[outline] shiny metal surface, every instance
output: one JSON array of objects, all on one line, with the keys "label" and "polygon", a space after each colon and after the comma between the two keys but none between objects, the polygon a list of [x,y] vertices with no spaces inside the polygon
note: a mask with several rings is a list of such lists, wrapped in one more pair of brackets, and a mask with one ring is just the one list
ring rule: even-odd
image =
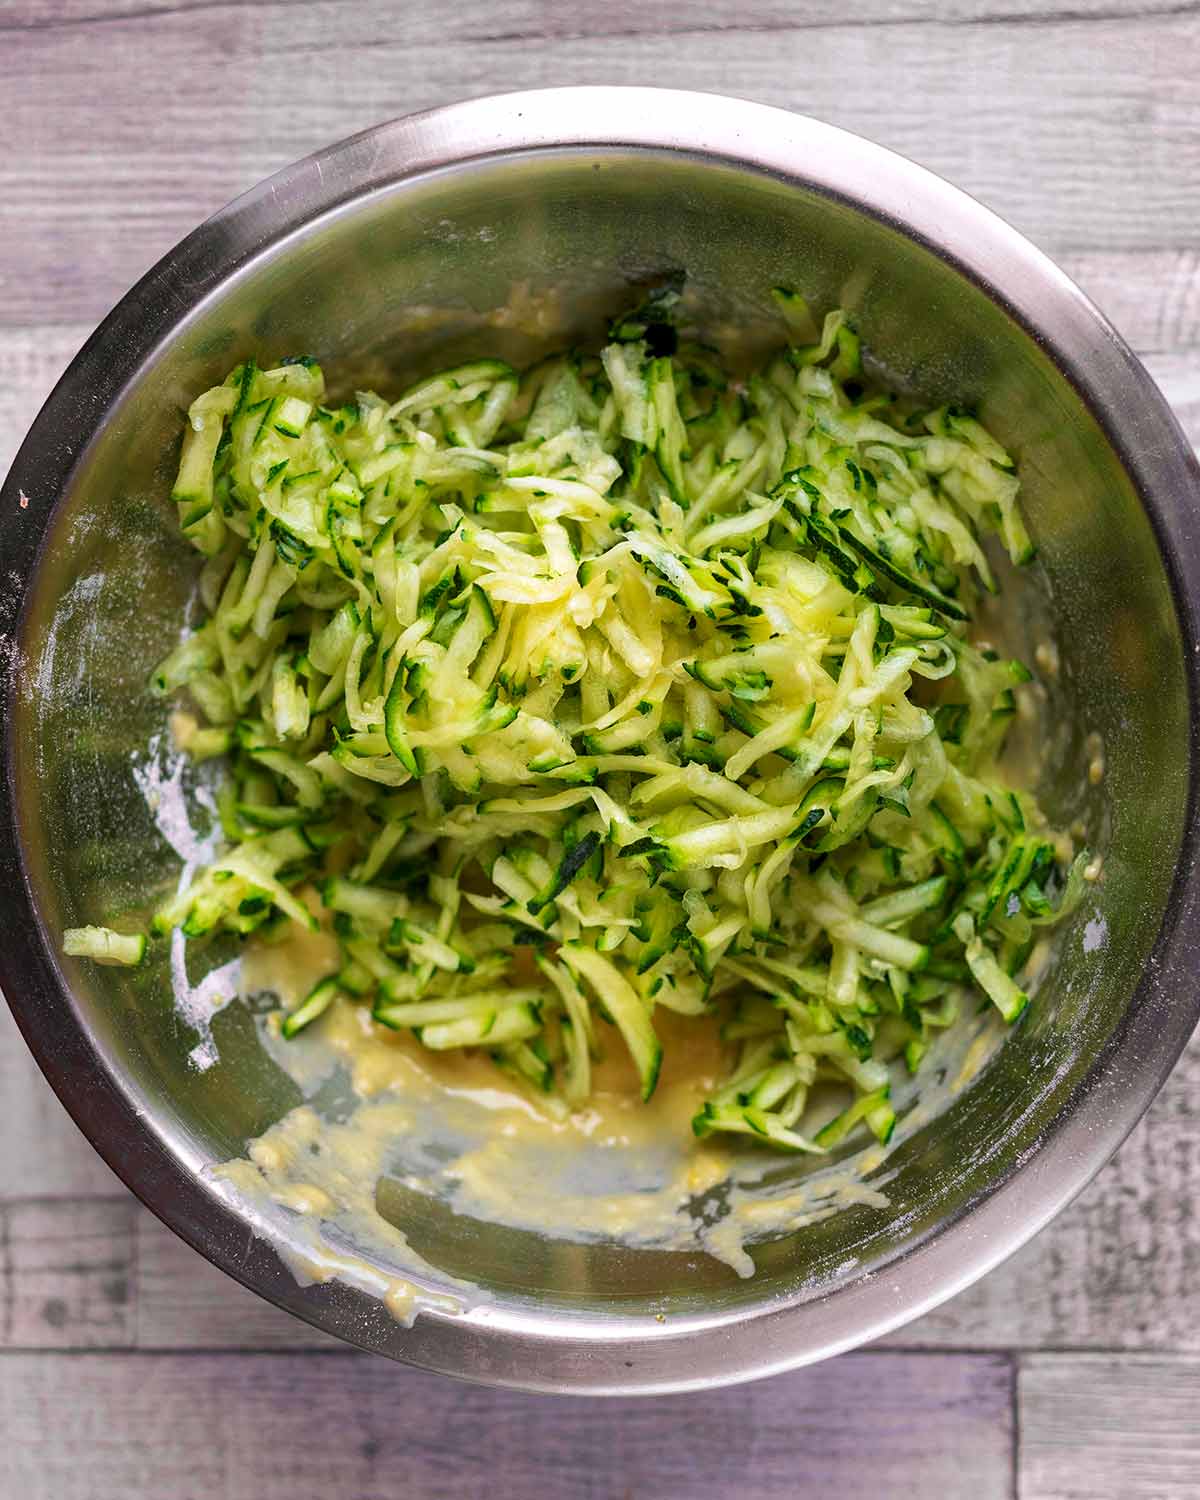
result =
[{"label": "shiny metal surface", "polygon": [[[201,226],[127,296],[81,353],[39,417],[0,495],[7,788],[0,815],[1,983],[42,1069],[99,1151],[153,1209],[214,1262],[281,1305],[364,1347],[471,1379],[537,1388],[604,1392],[679,1389],[761,1375],[837,1352],[883,1333],[958,1291],[1020,1245],[1086,1183],[1143,1112],[1198,1019],[1195,734],[1200,474],[1166,406],[1128,349],[1067,279],[1013,231],[961,193],[890,153],[808,119],[729,99],[646,90],[571,89],[482,100],[385,125],[287,169]],[[394,382],[460,352],[498,348],[516,360],[593,332],[640,276],[684,266],[709,332],[744,345],[776,336],[765,312],[772,283],[793,282],[818,304],[851,306],[873,356],[891,377],[930,396],[972,401],[1019,458],[1040,566],[1006,601],[1031,644],[1051,622],[1063,669],[1049,685],[1048,746],[1039,791],[1055,823],[1081,822],[1105,856],[1105,881],[1063,934],[1033,1015],[967,1093],[894,1155],[889,1209],[861,1207],[756,1248],[757,1276],[744,1282],[708,1258],[553,1242],[479,1227],[406,1201],[405,1226],[426,1258],[489,1288],[494,1300],[465,1317],[424,1315],[407,1331],[361,1294],[340,1286],[299,1288],[271,1249],[211,1195],[198,1170],[235,1153],[297,1097],[257,1048],[248,1016],[233,1007],[217,1020],[221,1063],[204,1073],[186,1064],[194,1036],[174,1018],[161,967],[132,975],[60,959],[52,936],[64,926],[144,906],[176,872],[130,773],[130,754],[162,725],[142,686],[195,576],[165,503],[182,407],[237,359],[305,351],[363,381]],[[1083,774],[1085,735],[1102,736],[1108,773],[1097,788]]]}]

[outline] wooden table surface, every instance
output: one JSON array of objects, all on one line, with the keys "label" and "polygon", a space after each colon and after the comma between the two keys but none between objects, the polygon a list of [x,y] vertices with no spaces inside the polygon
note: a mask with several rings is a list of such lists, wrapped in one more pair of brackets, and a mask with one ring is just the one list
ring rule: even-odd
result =
[{"label": "wooden table surface", "polygon": [[[0,1006],[0,1496],[39,1500],[445,1497],[689,1497],[833,1495],[1105,1500],[1200,1496],[1200,1045],[1195,1043],[1121,1153],[1069,1211],[984,1283],[881,1344],[816,1368],[740,1389],[638,1402],[537,1398],[470,1388],[345,1350],[231,1283],[159,1225],[103,1166],[52,1097]],[[208,212],[292,158],[390,116],[493,90],[582,82],[645,82],[735,93],[806,111],[901,150],[975,193],[1055,257],[1118,324],[1200,443],[1200,9],[1194,0],[940,0],[738,0],[738,4],[497,0],[489,6],[286,0],[0,0],[0,90],[8,145],[0,157],[0,473],[57,375],[97,321],[142,271]]]}]

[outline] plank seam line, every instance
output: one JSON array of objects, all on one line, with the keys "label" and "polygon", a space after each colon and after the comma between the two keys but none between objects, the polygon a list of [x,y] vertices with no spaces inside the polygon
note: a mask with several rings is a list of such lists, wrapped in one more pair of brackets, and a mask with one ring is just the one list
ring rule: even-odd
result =
[{"label": "plank seam line", "polygon": [[14,1195],[0,1197],[0,1209],[72,1207],[104,1207],[115,1208],[123,1204],[132,1203],[140,1207],[139,1201],[131,1193],[91,1194],[66,1193],[38,1195]]},{"label": "plank seam line", "polygon": [[[1010,25],[1050,26],[1120,22],[1139,24],[1200,14],[1198,0],[1180,0],[1174,4],[1129,11],[1116,6],[1096,12],[1066,7],[1050,10],[1014,10],[966,17],[902,16],[851,22],[838,20],[777,24],[709,25],[603,31],[555,30],[550,29],[474,34],[459,39],[463,45],[582,40],[613,41],[677,37],[684,35],[725,34],[776,35],[811,31],[892,29],[898,27],[934,27],[948,29]],[[0,25],[0,35],[60,31],[239,9],[234,0],[202,0],[191,6],[147,6],[110,14],[96,12],[76,17],[48,18]],[[295,0],[258,0],[258,7],[292,8]]]},{"label": "plank seam line", "polygon": [[2,1296],[0,1303],[0,1341],[5,1341],[10,1337],[15,1317],[15,1276],[12,1263],[10,1219],[6,1204],[0,1201],[0,1292]]},{"label": "plank seam line", "polygon": [[[42,18],[28,21],[0,24],[0,35],[62,31],[110,25],[132,21],[161,19],[222,10],[238,11],[241,7],[241,0],[200,0],[194,5],[150,5],[113,13],[95,12],[74,17]],[[290,9],[304,4],[307,0],[256,0],[255,9],[272,8]]]},{"label": "plank seam line", "polygon": [[1100,24],[1108,22],[1139,24],[1200,14],[1198,0],[1180,0],[1175,4],[1130,11],[1115,7],[1100,11],[1073,9],[1003,11],[978,16],[948,17],[913,15],[849,21],[839,19],[807,22],[682,25],[676,29],[660,28],[586,31],[569,29],[539,31],[533,30],[474,34],[460,38],[461,45],[521,43],[535,41],[634,41],[702,35],[780,35],[837,30],[848,31],[886,30],[902,27],[959,30],[1005,25],[1047,26]]},{"label": "plank seam line", "polygon": [[1020,1356],[1015,1354],[1010,1361],[1010,1405],[1012,1426],[1010,1443],[1011,1483],[1012,1500],[1021,1500],[1021,1485],[1020,1481],[1021,1461]]}]

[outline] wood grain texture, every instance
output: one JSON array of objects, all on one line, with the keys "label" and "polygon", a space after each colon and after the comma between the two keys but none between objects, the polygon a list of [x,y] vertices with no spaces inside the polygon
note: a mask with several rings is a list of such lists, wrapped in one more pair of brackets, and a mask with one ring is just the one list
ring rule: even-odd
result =
[{"label": "wood grain texture", "polygon": [[[1193,242],[1180,248],[1135,252],[1066,248],[1056,255],[1057,262],[1100,307],[1139,354],[1144,356],[1187,352],[1200,347],[1200,217],[1198,213]],[[1189,187],[1180,183],[1180,191],[1186,193]]]},{"label": "wood grain texture", "polygon": [[[6,330],[0,340],[0,476],[6,473],[28,429],[45,399],[90,332],[90,325],[75,325]],[[0,302],[3,297],[5,278],[0,269]],[[0,268],[4,260],[0,251]]]},{"label": "wood grain texture", "polygon": [[130,1495],[189,1500],[289,1500],[326,1494],[342,1500],[446,1500],[487,1495],[495,1500],[607,1500],[627,1496],[682,1500],[753,1493],[765,1500],[831,1493],[843,1500],[878,1500],[879,1495],[941,1494],[995,1500],[1010,1496],[1013,1435],[1009,1406],[1011,1371],[1007,1358],[861,1354],[745,1389],[638,1401],[588,1402],[481,1390],[354,1355],[159,1356],[53,1357],[16,1354],[0,1357],[0,1447],[7,1455],[6,1493],[28,1500],[101,1500]]},{"label": "wood grain texture", "polygon": [[137,1347],[146,1350],[231,1349],[344,1349],[342,1342],[314,1328],[254,1294],[217,1269],[146,1211],[139,1209],[134,1230],[136,1250]]},{"label": "wood grain texture", "polygon": [[1200,1237],[1196,1230],[1195,1205],[1200,1198],[1200,1037],[1198,1033],[1146,1116],[1116,1156],[1084,1193],[1023,1250],[979,1283],[892,1338],[893,1343],[944,1348],[1000,1347],[1182,1350],[1200,1354],[1200,1311],[1196,1302],[1200,1278]]},{"label": "wood grain texture", "polygon": [[0,1347],[53,1348],[120,1348],[134,1345],[134,1221],[141,1211],[131,1198],[82,1201],[37,1200],[0,1202]]},{"label": "wood grain texture", "polygon": [[1018,1473],[1022,1500],[1194,1500],[1200,1492],[1200,1360],[1129,1357],[1116,1359],[1092,1356],[1042,1357],[1023,1360],[1019,1376],[1021,1427]]},{"label": "wood grain texture", "polygon": [[0,1138],[0,1200],[30,1197],[86,1197],[124,1193],[124,1188],[78,1130],[45,1081],[24,1044],[7,1005],[0,1002],[0,1106],[3,1112],[3,1134]]},{"label": "wood grain texture", "polygon": [[[0,164],[0,235],[17,262],[4,280],[0,322],[17,324],[95,320],[162,250],[232,195],[307,150],[396,114],[494,90],[583,82],[646,82],[739,94],[808,112],[882,141],[965,186],[1053,252],[1090,248],[1144,254],[1194,245],[1196,208],[1184,185],[1200,180],[1200,135],[1195,80],[1200,71],[1200,14],[1191,3],[1147,8],[1087,6],[1064,13],[959,12],[881,10],[887,24],[839,19],[833,5],[792,13],[788,6],[617,7],[499,5],[454,9],[424,0],[406,6],[402,27],[387,0],[342,6],[319,0],[281,4],[108,7],[100,1],[86,24],[75,6],[34,6],[25,0],[32,23],[10,25],[0,55],[9,148]],[[102,151],[94,148],[97,99],[104,100]],[[532,30],[550,27],[553,46]]]},{"label": "wood grain texture", "polygon": [[1200,351],[1186,353],[1145,356],[1144,362],[1173,409],[1191,443],[1200,453]]},{"label": "wood grain texture", "polygon": [[[719,0],[693,0],[684,13],[664,0],[610,0],[604,7],[564,4],[551,0],[501,0],[480,17],[467,8],[445,14],[442,31],[451,42],[481,42],[501,36],[548,40],[585,36],[655,37],[679,28],[717,32],[736,30],[770,31],[844,27],[846,8],[836,0],[809,0],[801,7],[787,0],[750,0],[733,10]],[[1068,22],[1079,24],[1100,19],[1153,20],[1181,9],[1173,0],[1074,0],[1069,4],[1042,7],[1016,0],[944,0],[932,5],[915,0],[862,0],[854,7],[854,23],[871,27],[912,24],[916,20],[948,30],[962,25],[1019,22],[1032,25]],[[153,17],[237,9],[243,0],[70,0],[9,0],[0,24],[0,33],[73,28],[85,29]],[[298,0],[255,0],[257,7],[293,6]]]}]

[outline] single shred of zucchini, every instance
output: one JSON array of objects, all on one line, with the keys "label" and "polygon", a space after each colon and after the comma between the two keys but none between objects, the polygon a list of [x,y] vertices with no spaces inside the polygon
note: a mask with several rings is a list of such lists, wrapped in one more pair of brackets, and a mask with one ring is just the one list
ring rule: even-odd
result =
[{"label": "single shred of zucchini", "polygon": [[147,940],[144,934],[126,935],[101,926],[87,926],[79,928],[66,929],[63,934],[63,950],[67,955],[85,957],[106,965],[135,966],[142,962],[147,948]]},{"label": "single shred of zucchini", "polygon": [[339,991],[339,976],[334,974],[318,982],[300,1004],[284,1016],[281,1022],[281,1035],[290,1040],[317,1019],[329,1008]]},{"label": "single shred of zucchini", "polygon": [[[1082,862],[1068,865],[1031,796],[1007,788],[995,766],[1026,670],[971,644],[979,591],[993,589],[989,537],[1020,563],[1032,553],[1011,458],[977,420],[951,407],[925,413],[872,381],[847,313],[817,319],[798,290],[773,292],[792,345],[746,377],[679,335],[680,278],[670,276],[614,326],[604,351],[559,356],[522,373],[490,358],[431,375],[390,401],[371,392],[331,407],[316,363],[243,364],[191,406],[175,494],[183,532],[204,555],[203,622],[167,654],[150,682],[156,695],[182,694],[179,745],[197,758],[227,754],[222,853],[154,917],[153,930],[202,934],[324,922],[341,947],[340,965],[280,1022],[295,1037],[340,997],[433,1050],[476,1048],[559,1109],[587,1103],[604,1022],[616,1029],[649,1099],[663,1064],[656,1009],[720,1027],[735,1061],[693,1122],[697,1136],[726,1132],[780,1151],[826,1152],[860,1127],[890,1139],[892,1062],[918,1072],[934,1036],[987,997],[1012,1021],[1028,1002],[1018,974],[1037,931],[1082,900]],[[110,962],[140,961],[145,941],[92,927],[67,933],[65,949]],[[806,1126],[811,1089],[825,1083],[850,1091],[851,1103],[818,1132]]]}]

